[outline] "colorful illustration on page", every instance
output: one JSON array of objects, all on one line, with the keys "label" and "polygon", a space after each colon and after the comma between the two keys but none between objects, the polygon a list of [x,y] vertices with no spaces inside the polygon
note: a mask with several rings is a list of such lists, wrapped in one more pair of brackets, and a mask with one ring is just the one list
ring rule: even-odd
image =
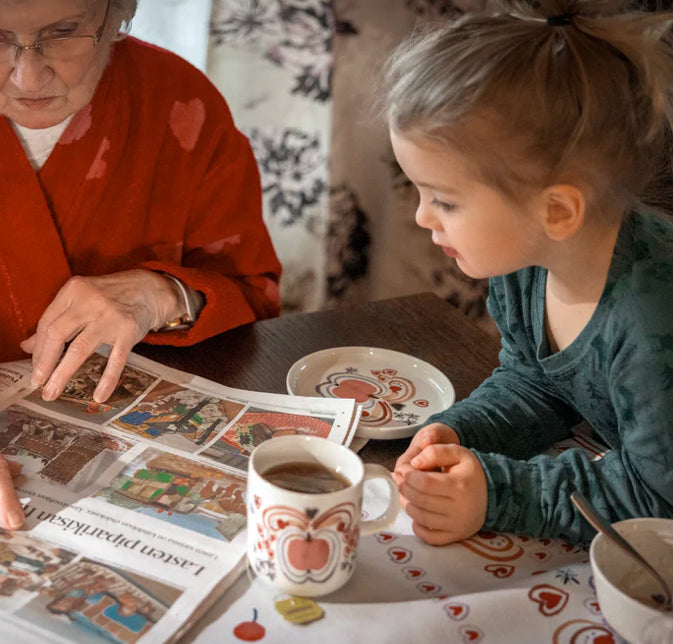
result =
[{"label": "colorful illustration on page", "polygon": [[227,473],[217,468],[205,466],[197,462],[154,449],[147,449],[124,469],[107,487],[97,492],[94,496],[115,505],[218,540],[230,541],[245,528],[246,516],[244,495],[246,483],[245,478]]},{"label": "colorful illustration on page", "polygon": [[17,617],[49,632],[59,635],[66,641],[86,644],[95,641],[133,644],[148,633],[182,594],[181,589],[120,568],[84,558],[70,564],[53,574],[49,580],[49,585],[42,588],[36,597],[15,612]]},{"label": "colorful illustration on page", "polygon": [[123,440],[71,423],[56,420],[18,405],[13,405],[0,412],[0,451],[11,461],[20,465],[22,475],[36,475],[54,484],[63,485],[75,492],[79,492],[95,482],[102,473],[117,460],[120,454],[130,449],[131,444]]},{"label": "colorful illustration on page", "polygon": [[168,381],[161,381],[137,404],[109,423],[111,427],[188,452],[193,453],[212,440],[245,408],[244,404],[206,394]]},{"label": "colorful illustration on page", "polygon": [[252,408],[248,410],[211,445],[201,454],[215,461],[242,470],[247,470],[247,463],[249,455],[257,445],[272,438],[287,435],[311,435],[326,438],[332,429],[333,419],[293,413],[280,412],[256,408]]}]

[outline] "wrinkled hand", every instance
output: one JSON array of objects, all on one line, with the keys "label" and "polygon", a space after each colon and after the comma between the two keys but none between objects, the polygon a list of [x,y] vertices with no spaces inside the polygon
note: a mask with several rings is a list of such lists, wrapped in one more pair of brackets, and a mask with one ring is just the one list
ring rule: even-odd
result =
[{"label": "wrinkled hand", "polygon": [[430,545],[442,545],[470,537],[482,528],[486,517],[487,505],[487,483],[485,473],[479,460],[471,450],[456,444],[431,444],[424,448],[407,463],[396,466],[402,505],[412,520],[414,533]]},{"label": "wrinkled hand", "polygon": [[24,513],[14,488],[13,478],[17,476],[21,470],[21,465],[7,460],[4,456],[0,455],[0,526],[11,530],[20,528],[24,519]]},{"label": "wrinkled hand", "polygon": [[62,392],[66,384],[85,360],[103,344],[110,344],[111,350],[107,365],[93,395],[95,402],[104,402],[114,391],[131,349],[152,329],[159,326],[167,320],[182,314],[180,299],[172,282],[161,274],[145,270],[132,270],[98,277],[72,277],[60,290],[39,321],[36,333],[21,344],[21,348],[32,355],[32,385],[43,387],[42,396],[44,400],[55,400]]}]

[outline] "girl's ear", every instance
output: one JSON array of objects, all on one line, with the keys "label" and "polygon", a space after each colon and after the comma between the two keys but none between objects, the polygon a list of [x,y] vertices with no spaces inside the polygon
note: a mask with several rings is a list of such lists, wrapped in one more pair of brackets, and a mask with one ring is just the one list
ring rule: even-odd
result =
[{"label": "girl's ear", "polygon": [[544,224],[546,233],[549,238],[556,241],[562,241],[571,237],[581,228],[585,221],[586,203],[585,197],[581,190],[571,184],[555,184],[546,189],[544,197]]}]

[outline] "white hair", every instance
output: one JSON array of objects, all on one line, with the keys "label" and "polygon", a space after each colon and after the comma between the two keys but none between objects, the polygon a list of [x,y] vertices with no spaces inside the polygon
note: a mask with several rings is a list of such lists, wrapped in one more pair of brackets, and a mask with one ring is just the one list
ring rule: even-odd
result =
[{"label": "white hair", "polygon": [[112,25],[114,25],[117,30],[122,33],[126,31],[130,25],[130,23],[136,12],[138,3],[138,0],[111,0],[110,7],[110,15],[109,19]]}]

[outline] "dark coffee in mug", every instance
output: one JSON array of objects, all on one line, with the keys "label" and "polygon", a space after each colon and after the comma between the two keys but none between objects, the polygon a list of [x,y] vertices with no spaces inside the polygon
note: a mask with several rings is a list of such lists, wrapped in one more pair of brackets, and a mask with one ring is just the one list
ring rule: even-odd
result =
[{"label": "dark coffee in mug", "polygon": [[262,478],[279,487],[292,491],[311,494],[319,494],[340,491],[350,486],[350,481],[342,475],[330,469],[319,463],[309,462],[289,462],[273,466],[261,474]]}]

